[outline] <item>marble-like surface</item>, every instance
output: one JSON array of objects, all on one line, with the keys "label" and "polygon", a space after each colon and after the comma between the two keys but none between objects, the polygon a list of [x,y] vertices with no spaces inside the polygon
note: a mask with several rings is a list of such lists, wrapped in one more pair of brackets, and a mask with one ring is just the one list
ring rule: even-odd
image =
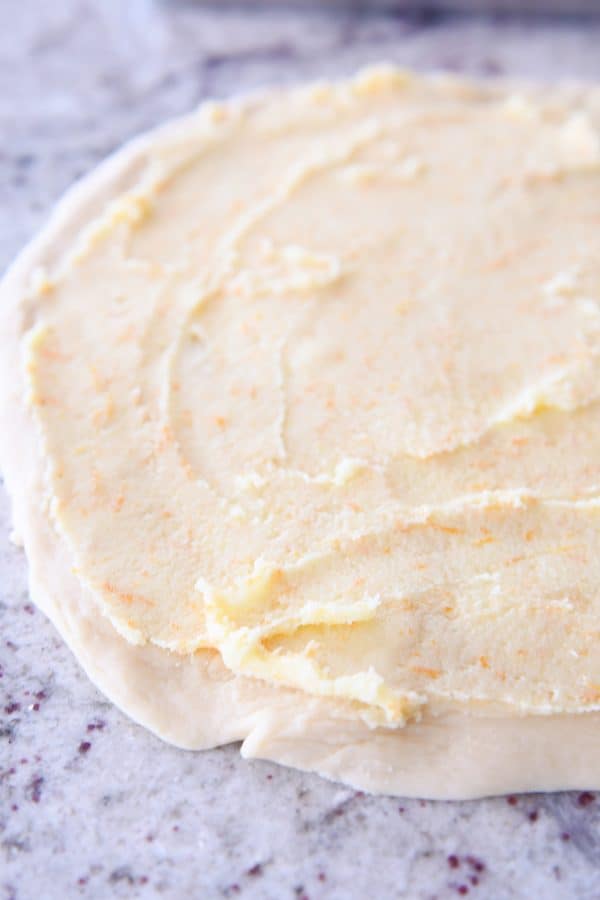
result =
[{"label": "marble-like surface", "polygon": [[[309,899],[415,898],[562,898],[600,898],[600,799],[589,793],[502,798],[456,805],[371,797],[266,763],[241,761],[235,747],[196,755],[170,748],[123,717],[90,684],[47,621],[28,601],[24,558],[9,542],[7,499],[0,490],[0,898],[20,900],[127,897]],[[44,219],[53,202],[70,183],[126,139],[213,94],[223,96],[260,85],[349,72],[364,63],[385,58],[422,68],[445,68],[487,75],[600,78],[600,24],[475,20],[433,17],[369,16],[355,12],[260,11],[151,0],[55,0],[51,3],[2,0],[3,27],[0,33],[0,267],[6,264]]]}]

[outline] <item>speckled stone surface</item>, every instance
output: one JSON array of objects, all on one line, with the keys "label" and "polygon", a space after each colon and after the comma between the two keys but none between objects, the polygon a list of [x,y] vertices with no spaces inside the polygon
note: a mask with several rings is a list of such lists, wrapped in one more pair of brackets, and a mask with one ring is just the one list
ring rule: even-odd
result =
[{"label": "speckled stone surface", "polygon": [[[8,541],[9,519],[5,494],[0,495],[0,898],[24,900],[131,897],[244,898],[260,900],[361,898],[530,898],[591,900],[600,897],[600,798],[588,793],[501,798],[458,805],[372,797],[266,763],[241,761],[235,747],[195,755],[170,748],[126,719],[96,692],[48,622],[28,601],[24,558]],[[475,20],[419,16],[370,16],[355,12],[263,11],[146,0],[56,0],[52,3],[4,0],[0,46],[0,265],[5,266],[42,221],[65,187],[126,139],[168,117],[187,110],[208,94],[223,96],[260,85],[349,72],[364,63],[386,58],[425,69],[444,68],[486,75],[600,78],[600,24]]]}]

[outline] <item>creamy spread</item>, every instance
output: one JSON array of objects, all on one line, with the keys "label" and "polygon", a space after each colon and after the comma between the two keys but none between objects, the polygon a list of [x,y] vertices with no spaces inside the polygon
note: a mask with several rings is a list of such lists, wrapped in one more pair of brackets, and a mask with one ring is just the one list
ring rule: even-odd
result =
[{"label": "creamy spread", "polygon": [[[190,682],[173,701],[172,718],[193,718],[194,692],[235,688],[230,728],[210,721],[199,738],[185,740],[163,709],[138,716],[170,740],[202,747],[250,734],[261,753],[251,706],[259,707],[268,755],[377,789],[412,792],[405,746],[428,741],[427,723],[450,723],[451,757],[469,732],[519,723],[542,736],[570,716],[590,732],[600,706],[600,140],[598,90],[546,91],[483,87],[442,78],[423,79],[382,66],[341,85],[324,84],[231,104],[211,104],[126,149],[78,190],[5,285],[15,311],[5,344],[20,348],[20,396],[6,392],[5,413],[37,447],[27,470],[36,486],[34,509],[19,463],[5,447],[3,462],[33,569],[43,541],[60,548],[53,587],[38,574],[47,607],[64,632],[85,625],[131,661],[160,659],[160,669],[191,667]],[[342,742],[345,728],[356,757],[328,768],[289,747]],[[416,792],[439,794],[443,759],[427,784],[413,759]],[[500,784],[513,789],[553,786],[534,774]],[[471,784],[466,770],[461,794],[496,790],[492,779]],[[61,585],[78,599],[68,628]],[[135,716],[141,700],[122,701]]]}]

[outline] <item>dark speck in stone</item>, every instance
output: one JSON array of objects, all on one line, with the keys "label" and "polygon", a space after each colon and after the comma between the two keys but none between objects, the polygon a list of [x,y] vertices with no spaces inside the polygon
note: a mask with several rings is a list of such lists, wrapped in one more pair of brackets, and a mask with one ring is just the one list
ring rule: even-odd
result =
[{"label": "dark speck in stone", "polygon": [[78,885],[83,886],[88,883],[87,882],[88,880],[86,876],[82,876],[78,878],[77,883]]},{"label": "dark speck in stone", "polygon": [[506,798],[509,805],[513,806],[517,805],[518,801],[518,797],[513,795],[511,795]]},{"label": "dark speck in stone", "polygon": [[263,872],[263,867],[261,863],[257,863],[246,871],[246,875],[253,877],[261,876]]},{"label": "dark speck in stone", "polygon": [[560,837],[563,842],[567,842],[571,840],[571,835],[567,832],[563,832],[560,836]]},{"label": "dark speck in stone", "polygon": [[19,762],[20,762],[21,765],[25,765],[28,763],[28,759],[26,758],[21,758]]},{"label": "dark speck in stone", "polygon": [[457,886],[457,893],[460,895],[466,895],[469,893],[469,889],[467,885],[462,884],[462,885]]},{"label": "dark speck in stone", "polygon": [[175,832],[179,832],[179,827],[178,825],[174,825],[172,828],[172,831]]},{"label": "dark speck in stone", "polygon": [[471,885],[476,886],[479,884],[479,879],[477,876],[473,875],[474,876],[470,876],[469,880]]},{"label": "dark speck in stone", "polygon": [[36,712],[39,711],[40,707],[40,704],[36,702],[30,706],[31,710]]},{"label": "dark speck in stone", "polygon": [[2,840],[1,846],[9,855],[13,856],[22,853],[27,853],[31,852],[31,847],[28,840],[16,837],[9,837]]},{"label": "dark speck in stone", "polygon": [[103,730],[106,724],[103,720],[97,719],[92,722],[88,723],[86,731],[90,733],[96,730]]},{"label": "dark speck in stone", "polygon": [[320,882],[325,882],[326,880],[326,874],[322,871],[318,873],[317,877]]},{"label": "dark speck in stone", "polygon": [[126,882],[131,885],[135,883],[135,879],[131,872],[130,868],[126,866],[122,866],[112,871],[109,877],[109,882],[113,884],[121,882]]},{"label": "dark speck in stone", "polygon": [[474,856],[470,855],[465,858],[467,863],[475,872],[482,873],[485,869],[485,864],[478,858]]},{"label": "dark speck in stone", "polygon": [[154,841],[155,837],[152,833],[148,833],[145,838],[146,842],[150,843]]},{"label": "dark speck in stone", "polygon": [[538,819],[539,815],[539,813],[537,810],[533,810],[528,813],[528,818],[531,823],[535,823]]},{"label": "dark speck in stone", "polygon": [[401,814],[403,814],[405,812],[405,808],[403,806],[399,806],[398,808],[398,812]]},{"label": "dark speck in stone", "polygon": [[42,792],[42,787],[44,783],[44,778],[39,775],[32,778],[28,785],[28,789],[30,793],[30,797],[31,801],[37,804],[40,801]]},{"label": "dark speck in stone", "polygon": [[148,876],[143,875],[145,876],[141,876],[138,878],[138,882],[140,885],[144,885],[148,883]]},{"label": "dark speck in stone", "polygon": [[14,713],[20,711],[21,707],[20,703],[15,701],[11,701],[4,707],[4,711],[8,716]]},{"label": "dark speck in stone", "polygon": [[11,807],[11,811],[15,812],[18,811],[19,807],[17,804],[12,804]]},{"label": "dark speck in stone", "polygon": [[30,603],[25,603],[23,607],[24,611],[30,615],[33,615],[35,612],[35,607]]},{"label": "dark speck in stone", "polygon": [[79,744],[78,751],[81,754],[87,754],[91,747],[91,743],[88,741],[83,741]]},{"label": "dark speck in stone", "polygon": [[593,803],[595,799],[595,795],[590,792],[583,792],[577,797],[577,802],[580,807],[586,807]]},{"label": "dark speck in stone", "polygon": [[335,821],[338,817],[342,816],[352,804],[355,798],[356,797],[349,797],[327,811],[323,817],[323,822],[326,824],[330,824]]},{"label": "dark speck in stone", "polygon": [[447,857],[447,862],[450,868],[455,869],[459,867],[460,863],[459,858],[454,854],[452,854]]},{"label": "dark speck in stone", "polygon": [[47,699],[48,695],[46,691],[47,690],[41,690],[37,692],[36,692],[34,696],[38,701],[42,701],[46,699]]}]

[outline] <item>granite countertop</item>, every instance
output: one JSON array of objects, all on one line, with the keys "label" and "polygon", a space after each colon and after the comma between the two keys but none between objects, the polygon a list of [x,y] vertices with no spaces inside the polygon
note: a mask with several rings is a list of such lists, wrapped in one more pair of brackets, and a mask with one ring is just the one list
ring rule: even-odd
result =
[{"label": "granite countertop", "polygon": [[[173,749],[130,722],[93,688],[49,623],[28,601],[24,556],[9,543],[8,505],[0,488],[0,896],[6,900],[133,897],[212,898],[311,898],[488,898],[600,898],[600,798],[591,793],[512,797],[457,804],[377,798],[267,763],[242,761],[235,746],[197,755]],[[211,95],[224,96],[261,85],[350,72],[362,64],[384,58],[425,69],[443,68],[480,74],[600,79],[600,23],[473,19],[432,16],[369,15],[354,11],[264,10],[145,0],[65,0],[53,3],[15,2],[0,37],[0,114],[4,138],[0,147],[0,266],[5,266],[40,224],[63,189],[124,140]]]}]

